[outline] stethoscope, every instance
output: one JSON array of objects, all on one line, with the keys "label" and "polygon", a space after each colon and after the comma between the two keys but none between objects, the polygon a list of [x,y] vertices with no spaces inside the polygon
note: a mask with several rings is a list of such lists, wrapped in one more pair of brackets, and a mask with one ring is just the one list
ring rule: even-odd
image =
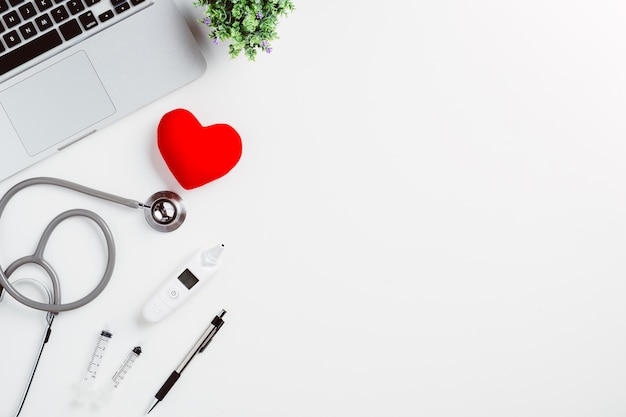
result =
[{"label": "stethoscope", "polygon": [[[16,416],[20,413],[25,401],[42,353],[50,335],[52,323],[57,313],[75,309],[85,305],[97,297],[105,288],[109,282],[113,273],[116,257],[113,236],[106,222],[94,212],[84,209],[72,209],[58,215],[46,227],[33,254],[22,257],[14,261],[4,270],[0,266],[0,301],[3,295],[3,290],[19,302],[31,308],[47,312],[46,319],[47,324],[40,347]],[[64,221],[73,217],[84,217],[94,222],[103,234],[107,248],[107,258],[106,267],[102,277],[94,289],[82,298],[68,303],[61,303],[61,290],[59,278],[52,266],[43,256],[49,239],[55,228]],[[170,191],[161,191],[154,194],[144,203],[107,193],[64,180],[46,177],[39,177],[25,180],[10,188],[0,200],[0,217],[13,196],[25,188],[36,185],[52,185],[72,190],[87,195],[135,209],[143,210],[145,219],[152,229],[162,232],[175,231],[186,219],[186,210],[180,196]],[[9,279],[14,272],[27,264],[36,264],[48,275],[52,289],[50,290],[38,281],[25,278],[18,281],[30,281],[42,287],[47,295],[48,302],[39,302],[25,296],[10,283]]]}]

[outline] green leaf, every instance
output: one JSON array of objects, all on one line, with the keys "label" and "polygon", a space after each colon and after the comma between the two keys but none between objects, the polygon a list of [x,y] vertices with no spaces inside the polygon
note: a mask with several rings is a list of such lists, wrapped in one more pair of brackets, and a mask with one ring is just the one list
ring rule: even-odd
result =
[{"label": "green leaf", "polygon": [[242,50],[250,61],[254,61],[259,49],[264,49],[268,46],[267,42],[278,38],[276,30],[279,16],[286,16],[296,8],[290,0],[194,0],[193,4],[197,7],[204,7],[206,16],[210,18],[210,26],[214,29],[208,34],[211,38],[223,41],[230,40],[229,53],[232,58],[238,57]]}]

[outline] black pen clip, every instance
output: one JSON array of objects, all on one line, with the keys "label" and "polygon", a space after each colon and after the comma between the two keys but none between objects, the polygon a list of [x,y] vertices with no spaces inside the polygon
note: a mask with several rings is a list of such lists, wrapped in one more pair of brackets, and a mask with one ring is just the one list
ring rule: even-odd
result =
[{"label": "black pen clip", "polygon": [[221,310],[220,314],[217,316],[215,316],[211,323],[213,326],[213,328],[202,343],[198,351],[200,354],[207,348],[209,344],[212,340],[215,335],[219,330],[224,323],[224,321],[222,318],[226,312],[225,310]]}]

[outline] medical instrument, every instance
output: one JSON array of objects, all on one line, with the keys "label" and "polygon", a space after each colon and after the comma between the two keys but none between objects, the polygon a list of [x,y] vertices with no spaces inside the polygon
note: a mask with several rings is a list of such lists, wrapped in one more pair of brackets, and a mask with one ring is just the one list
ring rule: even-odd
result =
[{"label": "medical instrument", "polygon": [[[55,315],[47,311],[46,316],[46,326],[44,330],[41,343],[36,355],[35,360],[28,378],[26,386],[18,407],[16,411],[15,417],[19,416],[24,406],[30,387],[31,386],[45,345],[49,340],[51,333],[51,327],[55,317]],[[47,296],[50,303],[54,300],[52,294],[45,285],[38,281],[30,278],[22,278],[15,281],[14,285],[25,282],[33,284],[39,287]],[[0,294],[0,302],[2,299],[4,295]]]},{"label": "medical instrument", "polygon": [[82,381],[88,384],[93,384],[94,382],[108,344],[113,335],[110,331],[105,329],[101,331],[100,336],[99,336],[95,347],[89,362],[86,373]]},{"label": "medical instrument", "polygon": [[101,331],[88,364],[86,372],[78,388],[78,393],[77,400],[82,401],[86,399],[87,395],[92,394],[96,377],[102,362],[102,360],[108,344],[113,335],[107,328]]},{"label": "medical instrument", "polygon": [[176,193],[169,191],[160,191],[149,197],[148,201],[142,205],[147,223],[155,230],[163,232],[169,232],[177,229],[183,222],[186,216],[186,211],[182,203],[182,199]]},{"label": "medical instrument", "polygon": [[113,387],[117,388],[122,380],[124,379],[136,360],[141,354],[142,350],[140,346],[137,346],[133,348],[114,375],[112,376]]},{"label": "medical instrument", "polygon": [[[12,263],[5,271],[0,270],[0,291],[5,290],[19,302],[27,306],[44,311],[56,313],[81,307],[94,299],[104,290],[112,275],[115,261],[115,248],[112,235],[107,225],[101,217],[91,211],[82,209],[75,209],[63,212],[52,220],[43,233],[34,254],[20,258]],[[60,286],[59,279],[52,267],[42,256],[51,234],[57,226],[65,220],[76,216],[84,217],[92,221],[100,228],[106,241],[107,251],[107,263],[105,271],[98,285],[89,293],[81,299],[68,303],[61,303]],[[94,197],[136,209],[142,209],[146,212],[145,217],[151,227],[159,231],[173,231],[181,225],[186,217],[186,211],[182,204],[182,200],[176,193],[164,191],[153,194],[146,203],[142,203],[93,189],[75,183],[55,178],[39,177],[23,181],[12,187],[0,200],[0,217],[12,196],[25,188],[35,185],[52,185],[68,189]],[[8,282],[8,277],[16,270],[26,264],[35,264],[41,267],[49,276],[53,290],[53,301],[48,303],[41,303],[24,296]]]},{"label": "medical instrument", "polygon": [[178,380],[187,366],[196,355],[203,352],[207,347],[224,323],[223,317],[226,313],[226,311],[222,309],[219,314],[214,317],[211,323],[179,365],[168,378],[156,394],[152,405],[146,414],[150,413],[160,401],[162,401],[170,390]]},{"label": "medical instrument", "polygon": [[135,346],[129,353],[118,369],[109,381],[106,387],[101,392],[99,396],[96,400],[96,405],[102,405],[110,400],[114,391],[125,377],[132,367],[137,358],[141,355],[143,349],[139,346]]},{"label": "medical instrument", "polygon": [[[0,268],[0,298],[5,291],[20,303],[32,308],[47,312],[47,327],[31,375],[16,416],[20,413],[23,406],[44,348],[49,338],[55,314],[81,307],[93,300],[104,290],[112,276],[115,262],[115,247],[112,234],[108,226],[101,217],[91,211],[83,209],[72,209],[64,212],[55,217],[44,230],[33,254],[22,257],[11,263],[6,269]],[[107,252],[107,260],[105,270],[99,283],[85,296],[72,302],[61,303],[61,288],[59,278],[49,262],[44,257],[44,252],[51,234],[59,224],[72,217],[83,217],[94,222],[101,231],[106,242]],[[144,203],[107,193],[64,180],[47,177],[38,177],[25,180],[11,187],[0,200],[0,217],[12,197],[26,188],[37,185],[52,185],[132,208],[143,210],[148,224],[157,231],[166,232],[176,230],[186,218],[186,211],[179,196],[173,192],[165,191],[155,193]],[[8,281],[11,276],[18,268],[28,264],[38,265],[48,276],[52,290],[48,292],[48,302],[39,302],[25,296]]]},{"label": "medical instrument", "polygon": [[97,405],[102,405],[110,400],[113,392],[125,377],[132,367],[137,358],[141,355],[143,349],[139,346],[135,346],[129,353],[118,369],[114,374],[105,388],[104,388],[96,402]]},{"label": "medical instrument", "polygon": [[93,405],[98,406],[102,406],[110,401],[114,392],[130,370],[136,360],[142,354],[142,348],[139,346],[135,346],[130,352],[119,367],[107,384],[94,399]]},{"label": "medical instrument", "polygon": [[143,317],[149,322],[158,322],[172,312],[187,300],[191,295],[197,291],[201,284],[209,280],[212,276],[216,274],[221,265],[221,257],[224,247],[223,243],[214,247],[201,249],[195,252],[186,262],[179,266],[174,275],[166,280],[144,307],[143,312]]}]

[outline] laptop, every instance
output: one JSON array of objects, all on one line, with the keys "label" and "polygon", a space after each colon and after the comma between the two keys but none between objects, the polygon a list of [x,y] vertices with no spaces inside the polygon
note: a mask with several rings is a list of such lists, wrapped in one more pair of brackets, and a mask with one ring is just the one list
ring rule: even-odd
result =
[{"label": "laptop", "polygon": [[172,0],[0,0],[0,181],[84,138],[132,112],[201,76],[206,68],[206,63],[187,25]]}]

